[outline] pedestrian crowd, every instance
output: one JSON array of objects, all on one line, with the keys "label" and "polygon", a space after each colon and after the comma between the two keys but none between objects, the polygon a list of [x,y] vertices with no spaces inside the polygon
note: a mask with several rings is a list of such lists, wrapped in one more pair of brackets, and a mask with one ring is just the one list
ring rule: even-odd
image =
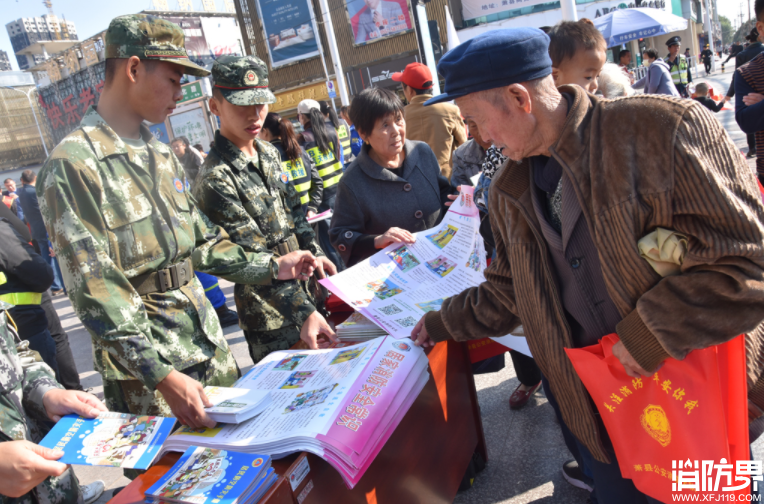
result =
[{"label": "pedestrian crowd", "polygon": [[[105,86],[97,106],[90,107],[79,126],[56,147],[38,174],[24,170],[20,187],[7,178],[0,213],[0,382],[5,393],[0,399],[0,493],[15,502],[92,503],[104,489],[101,482],[80,486],[71,468],[56,461],[62,454],[36,445],[53,420],[69,412],[91,418],[106,410],[142,415],[172,416],[191,428],[214,427],[206,412],[205,385],[230,386],[242,375],[220,328],[239,324],[253,362],[303,341],[310,349],[325,348],[337,341],[326,307],[327,295],[317,280],[351,267],[393,243],[414,243],[416,233],[437,226],[462,186],[473,186],[489,265],[484,283],[445,300],[440,311],[428,312],[411,331],[416,344],[427,347],[444,340],[464,341],[508,334],[522,324],[533,357],[509,351],[520,383],[509,398],[510,408],[521,409],[540,388],[551,403],[571,458],[561,469],[567,482],[589,491],[592,503],[657,503],[624,477],[610,435],[564,350],[591,346],[608,333],[619,335],[612,352],[630,377],[650,377],[666,362],[745,334],[751,443],[761,435],[763,410],[763,208],[761,188],[763,177],[763,1],[755,0],[757,40],[736,55],[737,67],[728,97],[736,96],[736,118],[758,160],[755,174],[714,116],[726,103],[713,101],[707,82],[692,83],[688,59],[680,53],[681,37],[669,38],[666,58],[651,48],[641,54],[646,76],[636,81],[628,66],[632,54],[623,49],[616,64],[606,62],[607,43],[590,20],[566,21],[547,29],[517,28],[485,32],[444,54],[437,69],[445,81],[444,94],[433,95],[433,76],[427,66],[413,62],[394,76],[407,103],[389,89],[367,88],[337,112],[331,104],[307,99],[297,104],[297,124],[267,108],[277,100],[269,87],[268,65],[253,56],[221,56],[212,64],[210,110],[221,122],[208,151],[178,136],[167,146],[154,139],[146,124],[162,122],[181,97],[181,78],[211,74],[188,59],[179,26],[144,14],[115,17],[105,35]],[[67,337],[51,301],[65,294],[92,338],[94,365],[104,383],[104,403],[82,388]],[[639,254],[637,243],[659,228],[685,243],[672,275],[663,276]],[[217,278],[233,281],[236,311],[230,310]],[[332,218],[309,222],[329,210]],[[22,359],[34,350],[41,359]]]}]

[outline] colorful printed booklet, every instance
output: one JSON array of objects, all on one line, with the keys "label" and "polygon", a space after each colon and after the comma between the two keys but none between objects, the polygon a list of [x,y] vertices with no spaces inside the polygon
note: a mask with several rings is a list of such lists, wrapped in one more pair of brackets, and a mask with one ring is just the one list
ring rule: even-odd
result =
[{"label": "colorful printed booklet", "polygon": [[214,428],[193,430],[183,427],[168,438],[162,451],[184,451],[191,446],[196,446],[250,453],[266,454],[279,458],[295,452],[307,451],[325,459],[339,471],[350,489],[359,481],[429,379],[428,361],[423,350],[408,340],[398,340],[385,336],[357,344],[341,343],[342,347],[314,350],[289,350],[273,352],[257,364],[235,384],[236,388],[270,391],[271,403],[260,415],[236,425],[220,424]]},{"label": "colorful printed booklet", "polygon": [[307,218],[307,221],[310,225],[324,220],[331,219],[333,215],[333,209],[329,209],[325,211],[315,215],[311,218]]},{"label": "colorful printed booklet", "polygon": [[67,415],[58,422],[39,444],[45,447],[63,451],[64,455],[59,461],[67,464],[101,466],[110,466],[139,469],[146,469],[152,465],[165,441],[174,427],[176,419],[151,416],[144,416],[107,412],[94,419],[87,419],[74,415]]},{"label": "colorful printed booklet", "polygon": [[387,332],[379,327],[373,322],[358,312],[354,312],[343,322],[337,325],[335,329],[338,337],[341,341],[363,341],[375,338],[381,336],[387,335]]},{"label": "colorful printed booklet", "polygon": [[215,406],[205,409],[209,417],[217,422],[226,423],[240,423],[261,413],[271,403],[270,392],[259,390],[250,390],[238,388],[206,386],[204,390],[210,402]]},{"label": "colorful printed booklet", "polygon": [[147,499],[152,499],[154,503],[166,502],[196,504],[243,504],[257,501],[265,492],[275,479],[271,465],[271,457],[264,455],[239,453],[230,451],[192,446],[188,448],[170,470],[144,493]]}]

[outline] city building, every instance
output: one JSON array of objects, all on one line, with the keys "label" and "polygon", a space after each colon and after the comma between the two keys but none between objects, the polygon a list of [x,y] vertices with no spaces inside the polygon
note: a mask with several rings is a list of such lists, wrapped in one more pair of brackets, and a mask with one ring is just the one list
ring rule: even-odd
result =
[{"label": "city building", "polygon": [[25,70],[34,66],[47,59],[46,55],[57,52],[73,44],[68,42],[78,40],[75,26],[73,22],[58,18],[54,13],[50,12],[39,17],[21,18],[6,24],[6,28],[20,69]]},{"label": "city building", "polygon": [[0,72],[9,71],[13,70],[12,69],[7,52],[2,50],[0,50]]}]

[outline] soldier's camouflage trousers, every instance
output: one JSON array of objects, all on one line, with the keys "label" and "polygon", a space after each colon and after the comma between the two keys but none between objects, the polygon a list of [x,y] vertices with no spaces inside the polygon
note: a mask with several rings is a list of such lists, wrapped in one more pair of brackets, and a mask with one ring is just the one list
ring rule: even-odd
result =
[{"label": "soldier's camouflage trousers", "polygon": [[70,466],[60,477],[50,477],[38,485],[30,492],[18,498],[13,498],[0,495],[0,503],[5,504],[82,504],[83,500],[80,491],[78,480]]},{"label": "soldier's camouflage trousers", "polygon": [[244,335],[247,342],[250,355],[254,363],[256,364],[271,352],[288,349],[300,340],[300,329],[296,326],[292,325],[269,331],[251,331],[245,330]]},{"label": "soldier's camouflage trousers", "polygon": [[[159,391],[152,391],[147,388],[138,380],[103,380],[105,404],[110,411],[135,414],[169,417],[174,416],[168,405]],[[188,376],[198,381],[205,386],[217,386],[230,387],[242,375],[230,350],[222,350],[217,347],[214,356],[209,360],[195,365],[181,371]],[[126,477],[133,479],[143,472],[125,468],[124,472]]]}]

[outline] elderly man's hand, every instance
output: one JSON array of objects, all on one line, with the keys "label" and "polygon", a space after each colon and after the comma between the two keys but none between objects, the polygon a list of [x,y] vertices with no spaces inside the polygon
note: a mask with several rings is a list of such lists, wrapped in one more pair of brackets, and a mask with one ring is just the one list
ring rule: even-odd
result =
[{"label": "elderly man's hand", "polygon": [[425,317],[423,316],[418,322],[413,329],[411,333],[411,339],[414,340],[415,345],[425,348],[431,347],[435,345],[435,342],[430,338],[425,325]]},{"label": "elderly man's hand", "polygon": [[632,377],[637,378],[642,376],[649,377],[653,375],[653,373],[649,372],[642,368],[627,350],[622,341],[618,341],[612,348],[612,354],[616,357],[624,367],[627,374]]}]

